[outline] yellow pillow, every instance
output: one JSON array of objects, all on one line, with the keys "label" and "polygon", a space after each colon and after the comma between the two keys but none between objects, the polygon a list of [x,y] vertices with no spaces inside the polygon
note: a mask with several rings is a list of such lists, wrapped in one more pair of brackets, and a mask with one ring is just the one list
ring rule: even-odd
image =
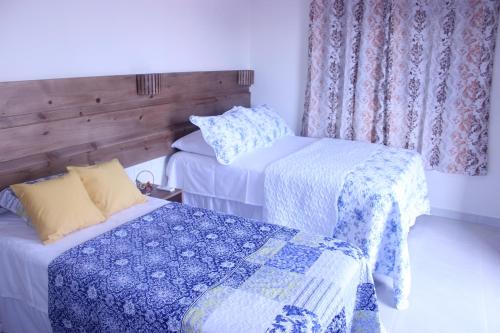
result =
[{"label": "yellow pillow", "polygon": [[136,204],[145,202],[145,198],[131,181],[120,163],[116,158],[111,161],[91,166],[81,167],[71,166],[67,167],[68,171],[74,171],[78,173],[90,197],[95,204],[104,214],[107,217],[116,212],[132,206]]},{"label": "yellow pillow", "polygon": [[53,242],[72,232],[104,221],[105,217],[93,203],[90,198],[77,173],[71,172],[58,178],[48,180],[33,184],[20,184],[12,185],[11,188],[22,203],[24,209],[38,233],[40,239],[45,244]]}]

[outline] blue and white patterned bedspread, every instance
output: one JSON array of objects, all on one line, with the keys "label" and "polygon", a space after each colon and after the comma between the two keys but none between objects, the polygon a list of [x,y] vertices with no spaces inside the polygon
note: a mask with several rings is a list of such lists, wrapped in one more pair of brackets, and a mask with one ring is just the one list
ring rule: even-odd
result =
[{"label": "blue and white patterned bedspread", "polygon": [[[330,231],[322,234],[349,242],[360,248],[367,258],[371,268],[378,273],[389,276],[393,279],[395,305],[399,308],[407,307],[411,284],[411,279],[407,238],[410,228],[415,222],[416,217],[429,212],[427,185],[422,161],[420,155],[408,150],[389,148],[373,144],[370,152],[362,151],[367,156],[361,161],[349,162],[352,166],[349,172],[342,173],[342,181],[329,182],[330,178],[340,178],[335,163],[327,163],[329,159],[336,158],[347,164],[342,154],[328,158],[316,155],[322,154],[335,155],[337,145],[345,140],[324,139],[311,144],[322,149],[306,148],[276,162],[266,169],[265,191],[266,201],[266,210],[273,210],[268,216],[286,216],[280,220],[268,219],[268,222],[281,224],[305,230],[320,230],[314,224],[321,220],[324,225],[322,229]],[[291,213],[305,218],[288,218]],[[339,188],[331,188],[332,183]],[[311,166],[311,160],[316,161]],[[292,160],[293,168],[289,165]]]},{"label": "blue and white patterned bedspread", "polygon": [[364,163],[359,165],[347,176],[338,202],[339,210],[339,215],[333,236],[347,241],[359,247],[368,259],[373,272],[392,277],[393,283],[394,301],[397,308],[407,308],[411,285],[410,260],[408,246],[408,236],[410,228],[420,214],[428,214],[430,210],[426,180],[422,161],[420,156],[414,152],[398,149],[384,149],[369,159]]},{"label": "blue and white patterned bedspread", "polygon": [[168,204],[142,217],[129,222],[67,251],[53,261],[49,266],[49,315],[54,332],[230,332],[381,332],[376,297],[370,271],[360,250],[342,241],[303,233],[294,229],[258,222],[174,203]]}]

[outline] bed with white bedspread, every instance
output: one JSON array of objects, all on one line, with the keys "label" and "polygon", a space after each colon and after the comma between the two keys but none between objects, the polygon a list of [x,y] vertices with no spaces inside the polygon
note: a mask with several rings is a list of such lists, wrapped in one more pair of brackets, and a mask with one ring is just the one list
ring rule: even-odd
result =
[{"label": "bed with white bedspread", "polygon": [[167,166],[168,186],[183,188],[186,202],[198,206],[218,209],[237,214],[263,217],[265,221],[338,238],[351,242],[361,248],[375,272],[392,277],[394,285],[394,300],[397,308],[407,307],[410,288],[410,271],[407,239],[409,230],[418,216],[429,212],[425,175],[420,155],[407,150],[389,148],[379,145],[332,139],[318,139],[289,136],[277,141],[272,147],[261,149],[241,157],[229,166],[221,165],[212,157],[183,152],[173,154]]}]

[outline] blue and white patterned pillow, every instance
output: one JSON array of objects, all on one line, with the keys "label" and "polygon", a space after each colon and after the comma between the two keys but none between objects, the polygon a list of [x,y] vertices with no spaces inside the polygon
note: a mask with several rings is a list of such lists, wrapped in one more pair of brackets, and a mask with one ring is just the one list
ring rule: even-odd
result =
[{"label": "blue and white patterned pillow", "polygon": [[214,150],[217,160],[222,164],[226,165],[231,163],[239,156],[262,146],[261,138],[258,136],[257,128],[252,124],[248,110],[246,110],[235,107],[219,116],[211,116],[207,117],[191,116],[190,121],[200,128],[204,139]]},{"label": "blue and white patterned pillow", "polygon": [[290,128],[280,115],[267,105],[262,105],[247,110],[251,111],[251,117],[253,122],[257,127],[260,134],[264,137],[267,142],[272,144],[278,139],[285,136],[294,135],[293,131]]},{"label": "blue and white patterned pillow", "polygon": [[214,150],[217,160],[222,164],[226,165],[230,164],[240,156],[260,148],[269,147],[280,137],[293,134],[286,124],[276,113],[266,106],[251,109],[237,106],[219,116],[202,117],[198,116],[191,116],[190,121],[195,125],[199,127],[205,140]]},{"label": "blue and white patterned pillow", "polygon": [[[21,202],[9,186],[0,192],[0,214],[3,214],[2,209],[9,211],[21,217],[25,222],[30,223],[26,213],[23,206]],[[32,181],[24,182],[28,184],[32,184],[51,179],[56,178],[61,176],[61,174],[57,174],[59,175],[54,175],[41,178]]]},{"label": "blue and white patterned pillow", "polygon": [[10,188],[11,187],[6,188],[0,192],[0,209],[4,209],[8,211],[12,212],[20,216],[23,220],[27,221],[27,219],[24,213],[24,210],[22,205],[20,201],[14,193]]}]

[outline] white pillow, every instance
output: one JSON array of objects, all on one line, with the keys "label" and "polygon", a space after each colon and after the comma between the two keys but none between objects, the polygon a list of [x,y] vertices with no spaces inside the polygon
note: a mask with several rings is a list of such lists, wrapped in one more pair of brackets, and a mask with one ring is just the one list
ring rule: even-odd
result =
[{"label": "white pillow", "polygon": [[175,141],[172,145],[172,147],[178,149],[182,151],[194,153],[209,156],[215,156],[215,153],[212,147],[209,146],[203,138],[201,131],[198,130],[185,136]]}]

